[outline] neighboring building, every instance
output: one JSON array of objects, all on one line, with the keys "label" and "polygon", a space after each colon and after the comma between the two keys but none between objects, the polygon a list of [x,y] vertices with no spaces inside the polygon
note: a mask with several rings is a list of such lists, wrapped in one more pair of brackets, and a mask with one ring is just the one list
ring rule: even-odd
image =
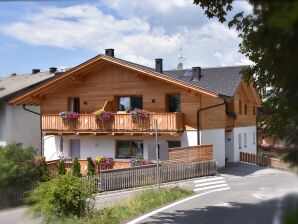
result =
[{"label": "neighboring building", "polygon": [[[8,104],[8,100],[21,92],[29,89],[45,81],[54,76],[54,73],[46,72],[41,72],[37,69],[33,69],[33,73],[21,75],[13,74],[7,77],[0,78],[0,146],[5,146],[9,144],[15,144],[19,145],[23,147],[27,147],[31,146],[35,148],[40,150],[41,146],[40,115],[38,115],[40,111],[40,106],[30,106],[23,108],[23,105],[12,105]],[[31,111],[36,113],[29,112]]]},{"label": "neighboring building", "polygon": [[[163,71],[162,59],[156,59],[156,68],[154,69],[116,58],[113,49],[107,49],[105,55],[99,55],[34,88],[24,92],[9,101],[13,104],[41,105],[42,131],[44,135],[44,154],[48,160],[56,159],[62,153],[67,157],[78,157],[82,159],[103,155],[125,160],[138,155],[148,159],[148,149],[155,145],[154,128],[154,120],[158,121],[159,137],[159,143],[167,143],[169,147],[186,146],[191,146],[199,144],[213,144],[214,156],[220,166],[224,166],[226,157],[229,161],[239,161],[239,151],[256,153],[256,109],[261,104],[259,96],[252,85],[247,85],[243,82],[241,72],[242,66],[233,67],[211,68],[202,69],[198,67],[191,69]],[[150,112],[149,122],[145,124],[140,122],[134,123],[130,114],[125,112],[129,108],[139,108]],[[113,120],[109,123],[104,125],[96,122],[93,113],[102,108],[116,113]],[[64,122],[58,114],[63,111],[72,111],[80,114],[76,125]]]}]

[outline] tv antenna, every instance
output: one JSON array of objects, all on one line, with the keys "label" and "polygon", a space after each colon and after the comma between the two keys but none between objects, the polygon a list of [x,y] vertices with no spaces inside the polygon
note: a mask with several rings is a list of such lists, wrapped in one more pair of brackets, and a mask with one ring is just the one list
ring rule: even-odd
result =
[{"label": "tv antenna", "polygon": [[181,47],[179,49],[179,53],[178,60],[179,62],[177,66],[177,70],[182,70],[183,68],[183,63],[185,60],[185,56],[184,58],[183,53],[182,40],[181,42]]}]

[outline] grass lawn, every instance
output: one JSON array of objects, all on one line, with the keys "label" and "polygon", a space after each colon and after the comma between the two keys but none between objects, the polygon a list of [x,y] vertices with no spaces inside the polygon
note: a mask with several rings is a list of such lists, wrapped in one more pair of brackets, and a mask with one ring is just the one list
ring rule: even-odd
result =
[{"label": "grass lawn", "polygon": [[72,223],[77,224],[101,224],[114,224],[123,223],[135,217],[137,217],[145,213],[149,212],[162,206],[168,204],[177,200],[193,194],[193,192],[191,191],[175,187],[176,188],[161,188],[159,192],[158,189],[152,189],[140,192],[128,199],[116,205],[99,210],[95,211],[93,215],[89,217],[81,218],[71,218],[60,220],[60,223],[64,223],[68,224]]},{"label": "grass lawn", "polygon": [[294,209],[289,211],[284,215],[283,219],[283,223],[286,224],[297,224],[298,222],[298,207],[297,207]]}]

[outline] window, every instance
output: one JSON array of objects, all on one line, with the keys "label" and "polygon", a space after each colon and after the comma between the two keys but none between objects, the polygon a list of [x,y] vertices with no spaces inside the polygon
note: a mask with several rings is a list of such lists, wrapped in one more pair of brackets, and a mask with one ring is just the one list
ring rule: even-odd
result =
[{"label": "window", "polygon": [[68,99],[68,111],[79,113],[80,113],[80,99],[76,97],[72,97]]},{"label": "window", "polygon": [[245,103],[244,110],[244,114],[247,115],[247,105]]},{"label": "window", "polygon": [[176,94],[177,95],[168,95],[168,112],[180,112],[180,95]]},{"label": "window", "polygon": [[80,139],[70,139],[70,157],[75,158],[76,158],[80,159]]},{"label": "window", "polygon": [[256,115],[256,108],[257,107],[253,106],[253,115]]},{"label": "window", "polygon": [[116,157],[119,158],[127,158],[138,157],[143,158],[143,141],[135,140],[137,141],[131,140],[125,140],[121,141],[117,141],[116,152]]},{"label": "window", "polygon": [[181,141],[168,141],[168,148],[172,148],[181,147]]},{"label": "window", "polygon": [[238,136],[238,141],[239,149],[243,148],[242,147],[241,134],[241,132]]},{"label": "window", "polygon": [[143,107],[142,96],[122,96],[118,97],[118,111],[126,111],[132,109],[138,108],[139,109],[143,109]]},{"label": "window", "polygon": [[244,133],[244,147],[247,147],[247,133]]},{"label": "window", "polygon": [[256,144],[256,134],[254,130],[253,133],[253,144]]},{"label": "window", "polygon": [[242,101],[240,99],[239,104],[239,114],[242,114]]}]

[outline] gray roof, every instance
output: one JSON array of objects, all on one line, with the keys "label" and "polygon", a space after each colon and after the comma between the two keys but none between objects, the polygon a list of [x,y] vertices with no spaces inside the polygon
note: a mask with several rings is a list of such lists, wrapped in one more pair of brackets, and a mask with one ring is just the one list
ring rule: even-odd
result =
[{"label": "gray roof", "polygon": [[5,100],[10,98],[16,94],[20,92],[33,87],[53,77],[54,77],[55,74],[51,74],[48,72],[38,72],[40,73],[32,74],[25,74],[6,77],[0,77],[0,100]]},{"label": "gray roof", "polygon": [[[210,91],[218,94],[223,96],[232,97],[235,93],[239,85],[243,75],[242,76],[241,70],[248,66],[230,66],[227,67],[202,68],[201,73],[202,71],[202,77],[197,82],[191,80],[192,74],[192,69],[174,70],[166,70],[160,75],[164,75],[199,87],[202,89]],[[133,66],[137,67],[151,71],[155,71],[155,69],[150,67],[145,66],[114,57],[113,56],[113,60],[119,61],[127,64]]]},{"label": "gray roof", "polygon": [[219,94],[225,96],[232,97],[235,93],[239,85],[243,75],[242,76],[241,70],[247,66],[232,66],[230,67],[226,67],[206,68],[202,68],[201,72],[202,76],[198,81],[191,81],[192,73],[192,69],[174,70],[164,71],[164,73],[179,80],[187,82],[197,86],[203,89],[218,93]]}]

